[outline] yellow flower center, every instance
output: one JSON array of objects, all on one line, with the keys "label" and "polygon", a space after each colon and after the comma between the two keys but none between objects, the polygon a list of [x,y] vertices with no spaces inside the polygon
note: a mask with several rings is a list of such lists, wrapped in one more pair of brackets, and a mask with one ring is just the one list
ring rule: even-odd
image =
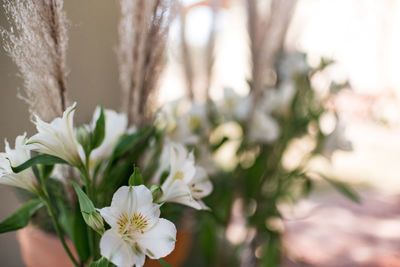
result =
[{"label": "yellow flower center", "polygon": [[179,171],[178,172],[177,171],[173,177],[173,180],[182,180],[184,176],[183,172]]},{"label": "yellow flower center", "polygon": [[202,121],[200,117],[196,116],[190,116],[189,121],[189,125],[192,130],[195,130],[200,128],[202,123]]},{"label": "yellow flower center", "polygon": [[139,213],[134,213],[129,219],[129,217],[126,213],[122,213],[124,214],[121,214],[119,219],[117,223],[119,225],[118,232],[119,234],[124,235],[129,235],[133,233],[138,231],[143,232],[143,231],[148,225],[148,219],[141,214]]},{"label": "yellow flower center", "polygon": [[141,230],[145,229],[148,225],[148,222],[146,218],[141,214],[135,213],[131,218],[131,222],[130,220],[131,226],[132,226],[137,229]]},{"label": "yellow flower center", "polygon": [[235,99],[233,98],[227,98],[225,101],[227,109],[229,110],[233,110],[235,108],[237,104]]}]

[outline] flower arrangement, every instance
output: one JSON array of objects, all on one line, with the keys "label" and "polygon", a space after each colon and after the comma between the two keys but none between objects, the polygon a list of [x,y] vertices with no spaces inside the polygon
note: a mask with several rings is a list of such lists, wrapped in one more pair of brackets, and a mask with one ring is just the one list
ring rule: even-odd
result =
[{"label": "flower arrangement", "polygon": [[[24,189],[29,199],[22,207],[0,224],[0,233],[21,229],[31,222],[56,233],[74,266],[143,266],[147,258],[158,259],[161,265],[170,266],[162,259],[174,250],[180,228],[175,226],[189,219],[195,239],[192,260],[203,266],[278,266],[281,258],[282,214],[278,205],[292,202],[311,191],[316,174],[307,169],[310,159],[322,152],[328,136],[319,125],[320,119],[327,111],[325,104],[332,94],[321,96],[314,89],[310,81],[313,75],[322,72],[329,62],[322,60],[320,66],[311,69],[303,54],[283,52],[276,44],[262,45],[265,40],[260,34],[261,22],[255,1],[247,1],[252,60],[252,77],[247,95],[240,95],[231,89],[224,89],[224,99],[199,102],[194,99],[190,59],[185,60],[189,99],[182,99],[169,103],[154,112],[153,99],[162,67],[169,27],[179,8],[177,1],[159,0],[121,0],[120,46],[119,53],[121,84],[124,94],[124,113],[97,107],[89,124],[74,126],[74,115],[79,106],[75,103],[68,107],[65,59],[67,37],[62,0],[4,0],[4,8],[15,28],[2,31],[6,50],[18,65],[25,82],[26,98],[38,132],[29,138],[24,134],[17,137],[13,149],[6,140],[5,152],[0,155],[0,183]],[[273,15],[270,24],[276,25],[283,34],[295,1],[271,1],[278,12],[285,14],[283,22],[278,23],[282,17]],[[303,153],[298,161],[285,164],[285,156],[298,138],[306,138],[313,145]],[[358,197],[345,185],[331,179],[324,179],[356,201]],[[265,72],[275,70],[275,80],[266,80]],[[213,28],[208,49],[212,52],[215,32]],[[182,40],[184,56],[189,57],[185,48],[187,44]],[[73,241],[74,251],[67,245],[67,239]],[[218,10],[218,1],[214,1],[213,11]],[[212,68],[212,58],[208,67]]]}]

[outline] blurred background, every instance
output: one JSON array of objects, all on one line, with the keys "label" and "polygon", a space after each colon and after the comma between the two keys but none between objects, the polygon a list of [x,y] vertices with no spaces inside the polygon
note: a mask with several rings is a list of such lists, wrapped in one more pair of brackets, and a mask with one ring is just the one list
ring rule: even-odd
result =
[{"label": "blurred background", "polygon": [[[303,200],[294,208],[282,207],[286,212],[287,247],[289,254],[320,266],[400,266],[400,172],[399,156],[400,148],[400,77],[398,70],[400,39],[400,0],[298,0],[285,41],[286,49],[307,53],[307,61],[315,67],[322,56],[336,61],[324,73],[312,81],[319,90],[327,90],[332,81],[338,84],[347,82],[350,86],[341,91],[332,103],[340,116],[339,142],[345,142],[346,151],[333,151],[329,152],[330,162],[325,158],[316,158],[311,167],[333,176],[354,186],[361,196],[362,205],[351,203],[324,185],[320,185],[310,198]],[[70,101],[78,101],[77,123],[89,121],[96,105],[101,104],[107,108],[119,109],[121,103],[118,79],[118,68],[115,53],[119,12],[118,1],[94,0],[76,1],[65,1],[65,9],[70,22],[69,33],[68,65],[70,72],[68,80],[68,93]],[[211,89],[212,98],[221,98],[224,87],[230,87],[240,93],[245,93],[250,70],[246,21],[246,12],[243,8],[243,0],[224,1],[224,8],[218,11],[215,74]],[[17,68],[2,49],[0,55],[0,140],[11,140],[26,130],[30,136],[34,130],[27,107],[23,101],[17,98],[18,91],[24,85],[17,74]],[[195,58],[195,70],[200,73],[195,81],[195,87],[202,84],[201,66],[205,63],[201,52],[207,44],[210,25],[212,21],[212,9],[194,0],[183,0],[184,4],[192,7],[187,14],[186,38]],[[171,28],[168,62],[161,84],[159,103],[175,99],[185,94],[185,85],[179,52],[179,20]],[[0,235],[0,256],[3,266],[22,266],[15,233]],[[18,207],[18,202],[10,188],[0,185],[0,221]],[[0,8],[0,27],[8,27],[4,12]],[[328,131],[332,124],[327,118]]]}]

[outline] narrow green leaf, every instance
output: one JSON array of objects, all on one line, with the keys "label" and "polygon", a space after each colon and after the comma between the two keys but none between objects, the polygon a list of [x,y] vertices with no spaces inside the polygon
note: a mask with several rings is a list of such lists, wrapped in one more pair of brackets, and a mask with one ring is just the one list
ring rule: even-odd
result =
[{"label": "narrow green leaf", "polygon": [[38,155],[33,157],[20,165],[15,167],[11,167],[14,173],[18,173],[30,167],[41,164],[44,165],[64,164],[68,164],[66,161],[58,157],[46,154],[40,154]]},{"label": "narrow green leaf", "polygon": [[82,125],[78,127],[76,131],[76,138],[79,143],[82,147],[84,151],[86,156],[90,155],[92,143],[91,136],[91,134],[88,129],[85,125]]},{"label": "narrow green leaf", "polygon": [[158,193],[162,191],[161,187],[159,186],[161,185],[152,185],[150,188],[151,193],[152,191],[153,196]]},{"label": "narrow green leaf", "polygon": [[88,234],[87,232],[88,228],[83,218],[83,214],[80,212],[79,207],[76,207],[74,217],[73,215],[72,230],[72,237],[71,237],[74,244],[76,250],[81,260],[85,262],[88,260],[90,256],[90,252],[89,239],[87,238]]},{"label": "narrow green leaf", "polygon": [[92,150],[100,146],[102,143],[104,139],[105,135],[105,117],[103,107],[100,107],[100,113],[99,117],[96,122],[95,128],[93,132],[91,143],[91,148]]},{"label": "narrow green leaf", "polygon": [[87,195],[83,191],[77,183],[73,181],[71,181],[71,182],[78,197],[80,208],[81,212],[84,213],[89,214],[93,212],[96,212],[95,208],[92,202]]},{"label": "narrow green leaf", "polygon": [[80,208],[83,218],[87,225],[91,226],[90,227],[101,235],[103,234],[104,230],[104,225],[103,220],[101,216],[96,210],[94,206],[92,201],[89,198],[78,185],[73,181],[71,181],[71,182],[78,197],[79,204]]},{"label": "narrow green leaf", "polygon": [[37,210],[43,206],[43,202],[38,199],[34,199],[29,201],[20,207],[17,211],[0,223],[0,233],[3,233],[17,230],[25,227],[28,223],[30,218]]},{"label": "narrow green leaf", "polygon": [[328,182],[339,192],[350,199],[351,200],[357,203],[361,203],[361,200],[357,192],[352,188],[348,185],[344,183],[337,180],[332,179],[324,176],[322,176],[324,180],[325,179]]},{"label": "narrow green leaf", "polygon": [[54,165],[42,165],[41,168],[41,174],[46,180],[49,177],[54,169]]},{"label": "narrow green leaf", "polygon": [[158,259],[158,261],[162,267],[172,267],[172,266],[162,259]]},{"label": "narrow green leaf", "polygon": [[148,134],[151,128],[150,127],[146,127],[141,130],[133,134],[130,134],[122,136],[117,144],[114,149],[112,157],[113,159],[118,157],[122,155],[126,152],[133,148],[138,142]]},{"label": "narrow green leaf", "polygon": [[143,184],[143,180],[142,176],[138,167],[134,167],[134,170],[132,175],[130,176],[129,181],[129,186],[136,186],[141,185]]},{"label": "narrow green leaf", "polygon": [[91,263],[88,267],[105,267],[109,266],[109,261],[105,258],[103,257],[99,259],[98,260]]}]

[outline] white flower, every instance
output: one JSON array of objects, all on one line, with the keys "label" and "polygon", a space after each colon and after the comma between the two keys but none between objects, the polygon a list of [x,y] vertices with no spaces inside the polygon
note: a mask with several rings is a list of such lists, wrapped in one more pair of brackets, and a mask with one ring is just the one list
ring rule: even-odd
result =
[{"label": "white flower", "polygon": [[82,165],[83,150],[76,139],[73,124],[73,119],[76,103],[66,109],[63,114],[62,118],[56,118],[50,123],[43,122],[37,115],[35,123],[38,131],[37,135],[32,136],[28,141],[28,145],[29,143],[34,151],[35,150],[39,152],[56,156],[65,160],[72,165],[77,166]]},{"label": "white flower", "polygon": [[192,153],[188,153],[184,146],[180,144],[176,144],[172,143],[169,148],[170,152],[169,156],[170,162],[170,173],[161,187],[163,194],[160,200],[164,202],[173,202],[178,203],[192,207],[196,209],[208,209],[200,199],[208,195],[212,192],[213,187],[204,169],[200,167],[196,167],[194,163],[194,158]]},{"label": "white flower", "polygon": [[169,170],[170,166],[170,146],[173,144],[167,137],[165,141],[164,140],[163,148],[160,155],[158,162],[158,166],[156,171],[152,179],[152,183],[159,183],[161,177],[163,173]]},{"label": "white flower", "polygon": [[253,115],[249,136],[250,140],[254,142],[267,143],[271,143],[275,141],[279,138],[280,134],[280,129],[278,124],[274,118],[264,112],[260,110],[256,109]]},{"label": "white flower", "polygon": [[285,82],[281,84],[281,85],[278,89],[272,88],[265,90],[258,106],[268,113],[277,112],[281,113],[287,110],[291,103],[296,92],[296,88],[292,81],[288,81],[290,82]]},{"label": "white flower", "polygon": [[[113,110],[106,109],[104,110],[105,122],[105,136],[102,144],[91,152],[91,159],[96,160],[103,160],[108,158],[111,154],[118,140],[123,134],[127,132],[128,120],[127,115],[123,113],[118,113]],[[96,122],[100,115],[100,109],[101,108],[97,107],[94,113],[91,126],[93,131],[95,126]]]},{"label": "white flower", "polygon": [[166,256],[174,250],[176,239],[176,229],[174,224],[167,220],[159,218],[160,214],[159,205],[154,204],[152,195],[149,189],[142,185],[132,187],[124,186],[118,189],[115,193],[112,200],[111,206],[100,209],[100,213],[111,228],[105,232],[100,241],[100,247],[101,255],[108,259],[114,264],[119,267],[144,266],[146,254],[150,259],[158,259]]},{"label": "white flower", "polygon": [[247,117],[250,111],[252,101],[250,95],[246,96],[242,96],[238,94],[233,90],[229,88],[224,88],[224,97],[223,101],[219,105],[219,109],[222,115],[228,120],[234,119],[241,120],[245,120]]},{"label": "white flower", "polygon": [[206,110],[201,108],[201,106],[196,104],[192,105],[190,109],[187,108],[188,104],[182,100],[176,100],[166,104],[157,115],[156,123],[156,127],[165,132],[169,139],[177,142],[181,142],[188,145],[192,145],[197,143],[199,139],[195,132],[201,129],[205,124]]},{"label": "white flower", "polygon": [[5,153],[0,153],[0,183],[8,185],[22,188],[32,192],[36,192],[37,187],[34,174],[31,168],[25,170],[16,174],[12,170],[11,166],[15,167],[21,164],[30,159],[30,152],[27,146],[25,146],[26,142],[26,134],[18,136],[15,141],[15,148],[11,149],[8,142],[5,140]]}]

